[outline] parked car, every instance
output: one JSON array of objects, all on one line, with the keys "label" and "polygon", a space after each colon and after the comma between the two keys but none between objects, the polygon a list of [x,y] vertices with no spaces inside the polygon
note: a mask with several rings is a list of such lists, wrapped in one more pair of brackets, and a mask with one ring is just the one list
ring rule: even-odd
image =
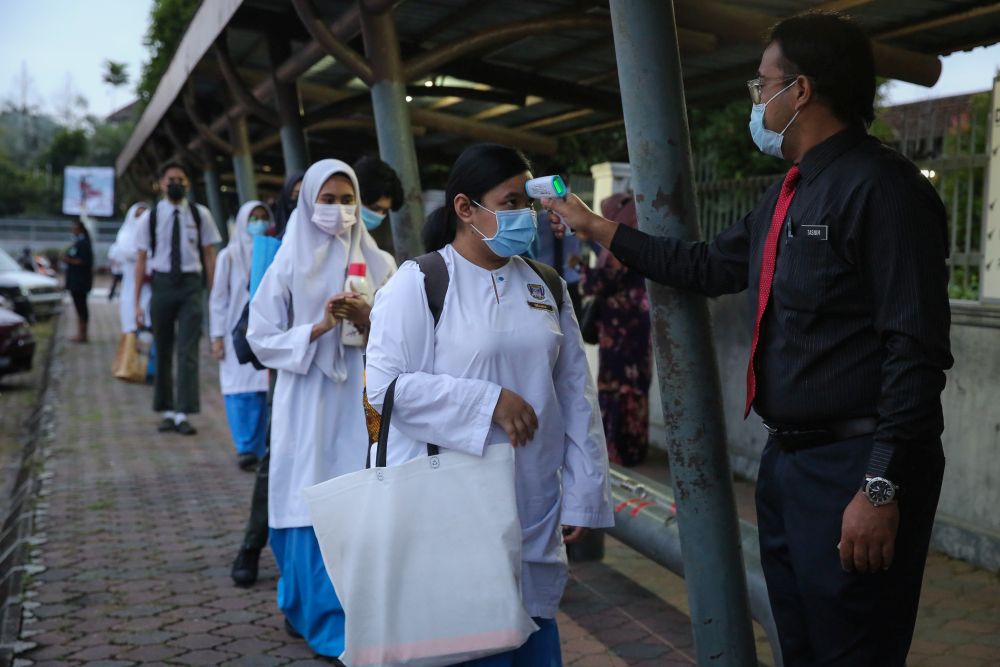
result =
[{"label": "parked car", "polygon": [[60,310],[63,296],[62,288],[58,280],[38,273],[26,271],[4,250],[0,249],[0,295],[12,302],[16,313],[30,321],[50,317]]},{"label": "parked car", "polygon": [[13,373],[24,372],[31,369],[36,343],[26,319],[1,305],[7,301],[0,299],[0,376]]}]

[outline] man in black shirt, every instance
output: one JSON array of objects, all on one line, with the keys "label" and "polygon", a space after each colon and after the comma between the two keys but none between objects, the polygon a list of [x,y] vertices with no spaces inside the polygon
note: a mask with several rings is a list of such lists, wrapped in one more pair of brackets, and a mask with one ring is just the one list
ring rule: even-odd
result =
[{"label": "man in black shirt", "polygon": [[773,29],[756,78],[748,83],[752,99],[751,135],[761,150],[794,163],[782,183],[774,184],[751,213],[708,244],[653,237],[598,217],[578,199],[542,202],[653,281],[714,296],[749,290],[756,315],[747,374],[747,406],[761,414],[770,435],[762,456],[757,485],[757,508],[762,562],[786,665],[903,665],[912,637],[922,576],[943,473],[941,394],[950,365],[946,214],[937,193],[914,165],[868,135],[876,86],[870,41],[853,22],[833,14],[808,14],[783,21]]}]

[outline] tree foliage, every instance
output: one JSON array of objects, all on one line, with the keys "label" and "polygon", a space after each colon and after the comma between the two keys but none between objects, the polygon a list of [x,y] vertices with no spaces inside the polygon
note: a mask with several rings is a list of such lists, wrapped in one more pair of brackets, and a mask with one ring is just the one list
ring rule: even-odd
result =
[{"label": "tree foliage", "polygon": [[137,88],[137,94],[144,105],[149,102],[168,66],[191,20],[200,4],[200,0],[154,0],[150,15],[149,25],[143,41],[149,52],[149,60],[144,63]]},{"label": "tree foliage", "polygon": [[115,88],[128,84],[129,76],[127,69],[127,63],[108,60],[104,60],[104,73],[102,77],[103,82]]}]

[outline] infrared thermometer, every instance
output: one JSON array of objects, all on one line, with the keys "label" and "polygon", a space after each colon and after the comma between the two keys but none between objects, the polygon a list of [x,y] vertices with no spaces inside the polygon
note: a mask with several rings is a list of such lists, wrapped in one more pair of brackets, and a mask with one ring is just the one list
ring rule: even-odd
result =
[{"label": "infrared thermometer", "polygon": [[[570,191],[568,187],[559,175],[549,175],[528,180],[525,185],[525,189],[528,196],[533,199],[550,198],[557,198],[565,200]],[[554,212],[550,209],[546,209],[550,214],[554,214],[563,226],[567,235],[573,235],[574,233],[559,214]]]}]

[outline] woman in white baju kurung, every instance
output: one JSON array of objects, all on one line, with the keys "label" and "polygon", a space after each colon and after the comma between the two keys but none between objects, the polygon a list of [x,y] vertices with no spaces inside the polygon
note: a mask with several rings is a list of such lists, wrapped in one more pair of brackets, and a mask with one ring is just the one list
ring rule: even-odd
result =
[{"label": "woman in white baju kurung", "polygon": [[[123,333],[133,333],[137,330],[134,295],[135,291],[135,270],[137,254],[137,247],[135,241],[136,229],[139,219],[149,206],[146,202],[139,202],[132,205],[128,210],[114,242],[108,251],[109,259],[119,263],[122,268],[122,276],[121,297],[119,302],[121,329]],[[141,298],[144,312],[148,312],[151,295],[151,286],[147,283],[142,287]]]},{"label": "woman in white baju kurung", "polygon": [[242,205],[236,216],[236,223],[228,244],[217,256],[213,284],[209,299],[209,326],[213,355],[219,362],[220,383],[231,433],[237,453],[237,463],[241,469],[252,470],[264,453],[267,420],[266,393],[268,386],[267,371],[257,369],[251,364],[241,364],[236,356],[231,333],[238,322],[249,299],[249,289],[253,236],[262,233],[270,223],[271,214],[266,205],[253,199]]},{"label": "woman in white baju kurung", "polygon": [[[365,467],[368,438],[362,400],[364,349],[341,344],[342,326],[333,313],[343,313],[347,303],[340,294],[347,278],[348,262],[367,264],[367,279],[374,290],[381,286],[395,270],[395,262],[380,251],[360,220],[359,187],[352,168],[339,160],[323,160],[311,166],[304,176],[297,204],[282,244],[252,299],[247,339],[262,364],[278,372],[273,398],[268,511],[271,543],[281,572],[277,602],[293,629],[303,635],[317,654],[336,657],[344,650],[344,615],[325,570],[302,492],[304,488]],[[368,306],[357,306],[363,313],[355,322],[366,327]]]},{"label": "woman in white baju kurung", "polygon": [[515,447],[517,503],[523,538],[522,597],[525,608],[541,628],[520,649],[474,662],[478,665],[560,665],[559,637],[554,619],[568,575],[563,530],[572,542],[587,528],[613,526],[608,477],[608,460],[595,387],[584,352],[580,332],[564,282],[561,308],[539,275],[520,255],[535,235],[524,186],[530,172],[522,155],[501,145],[478,145],[466,150],[454,166],[446,194],[448,231],[444,236],[455,240],[441,250],[450,280],[437,326],[429,309],[422,271],[409,261],[376,297],[367,354],[367,389],[370,402],[380,409],[388,386],[397,379],[388,445],[389,465],[426,455],[426,442],[480,456],[486,446]]}]

